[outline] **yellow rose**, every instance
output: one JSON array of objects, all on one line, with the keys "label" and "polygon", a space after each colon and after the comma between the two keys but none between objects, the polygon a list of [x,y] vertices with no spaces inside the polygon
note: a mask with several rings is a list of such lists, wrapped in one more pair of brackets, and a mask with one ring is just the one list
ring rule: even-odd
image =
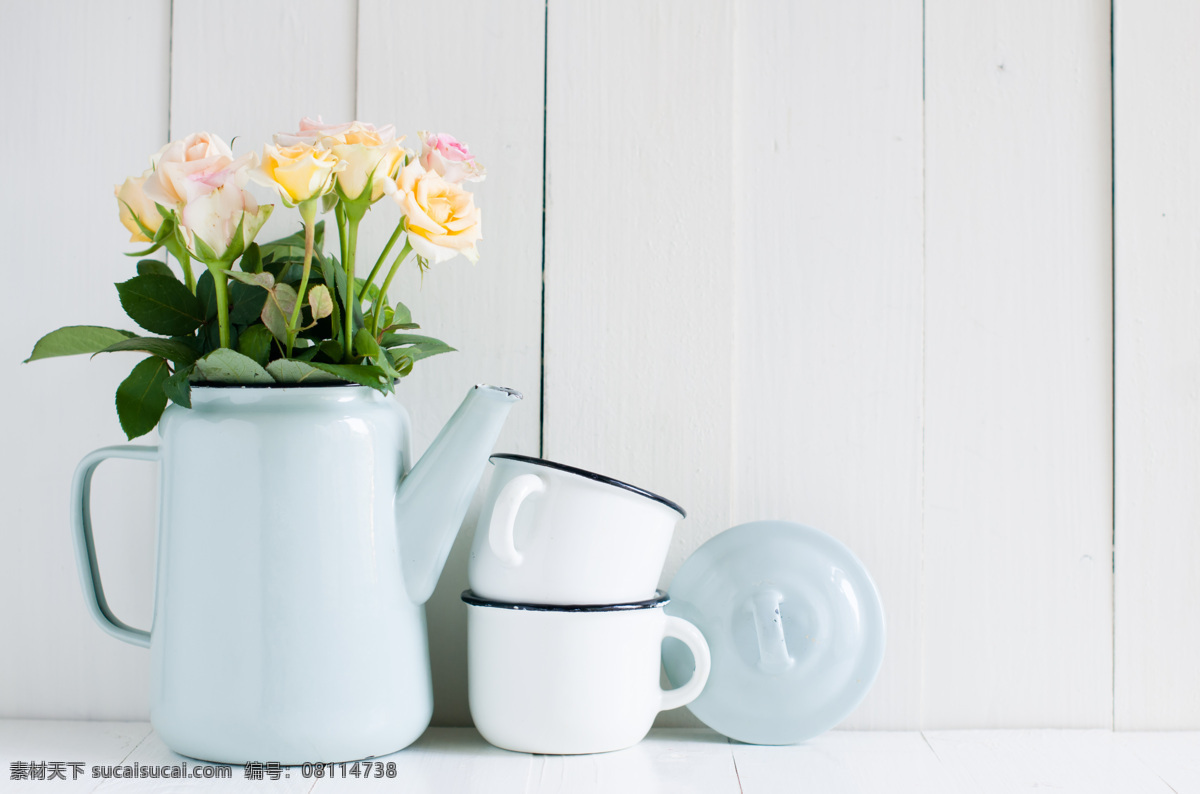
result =
[{"label": "yellow rose", "polygon": [[290,206],[327,194],[333,187],[333,176],[335,172],[346,167],[332,152],[319,149],[310,144],[301,143],[291,146],[280,147],[265,145],[261,167],[251,173],[256,182],[278,189],[285,203]]},{"label": "yellow rose", "polygon": [[406,217],[406,229],[409,243],[418,256],[432,263],[443,262],[461,253],[474,263],[479,258],[475,243],[481,239],[481,211],[475,207],[472,194],[459,185],[449,182],[437,173],[425,170],[415,159],[402,169],[396,181],[388,185],[388,189]]},{"label": "yellow rose", "polygon": [[273,136],[276,146],[285,147],[307,145],[330,151],[343,166],[336,174],[337,185],[343,196],[352,201],[358,199],[364,191],[368,178],[374,175],[371,202],[377,201],[385,192],[384,183],[393,179],[403,154],[399,144],[403,139],[396,140],[394,125],[376,128],[373,124],[357,121],[341,124],[325,125],[319,117],[315,120],[305,117],[301,122],[297,133],[280,133]]},{"label": "yellow rose", "polygon": [[146,196],[143,186],[154,171],[148,170],[140,177],[128,177],[123,184],[114,187],[114,193],[119,203],[120,221],[131,233],[130,242],[151,242],[138,225],[137,220],[152,232],[157,232],[163,220],[153,201]]},{"label": "yellow rose", "polygon": [[385,182],[395,174],[403,153],[391,126],[376,131],[371,125],[356,125],[335,140],[328,140],[332,153],[344,167],[337,175],[338,184],[343,194],[351,200],[361,197],[369,177],[373,174],[371,202],[376,201],[383,196]]}]

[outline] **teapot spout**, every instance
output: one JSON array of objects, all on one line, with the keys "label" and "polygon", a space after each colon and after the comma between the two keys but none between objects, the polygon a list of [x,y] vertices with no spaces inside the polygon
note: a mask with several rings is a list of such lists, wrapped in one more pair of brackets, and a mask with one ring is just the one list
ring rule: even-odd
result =
[{"label": "teapot spout", "polygon": [[500,431],[512,405],[523,397],[518,391],[501,387],[478,385],[471,390],[418,463],[400,481],[395,501],[396,518],[407,594],[414,604],[424,604],[432,594]]}]

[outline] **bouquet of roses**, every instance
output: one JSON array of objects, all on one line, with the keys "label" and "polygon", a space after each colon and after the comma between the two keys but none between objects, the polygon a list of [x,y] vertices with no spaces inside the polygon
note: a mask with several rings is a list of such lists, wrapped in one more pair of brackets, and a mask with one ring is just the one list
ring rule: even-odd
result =
[{"label": "bouquet of roses", "polygon": [[[483,180],[485,173],[464,144],[445,134],[420,133],[421,154],[403,149],[391,125],[380,128],[362,122],[328,125],[305,118],[295,134],[277,134],[260,159],[252,152],[235,159],[229,146],[213,134],[197,133],[170,143],[152,157],[150,169],[116,187],[121,222],[132,232],[131,241],[150,244],[129,256],[144,257],[164,248],[178,264],[179,273],[158,259],[141,259],[134,277],[116,286],[123,309],[149,336],[98,326],[67,326],[39,339],[28,360],[75,354],[128,351],[148,353],[116,390],[116,408],[123,431],[131,439],[153,430],[169,400],[189,409],[193,383],[263,385],[351,382],[387,392],[423,358],[454,349],[439,340],[410,332],[418,327],[403,303],[389,301],[388,290],[401,265],[412,256],[421,270],[461,254],[474,263],[481,234],[480,212],[463,183]],[[365,279],[356,272],[358,227],[372,205],[387,198],[400,205],[400,220]],[[246,186],[250,179],[276,190],[285,207],[297,209],[304,229],[289,237],[260,245],[253,241],[275,206],[259,205]],[[325,225],[316,215],[332,210],[337,224],[338,257],[324,252]]]}]

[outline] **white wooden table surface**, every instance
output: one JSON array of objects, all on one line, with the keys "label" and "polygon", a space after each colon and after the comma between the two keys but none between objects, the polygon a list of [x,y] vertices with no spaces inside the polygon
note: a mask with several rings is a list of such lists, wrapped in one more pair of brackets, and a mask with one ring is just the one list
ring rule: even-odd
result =
[{"label": "white wooden table surface", "polygon": [[[93,779],[91,767],[188,764],[189,773],[200,763],[169,752],[147,723],[0,720],[0,791],[175,791],[192,788],[257,791],[316,792],[386,790],[408,794],[496,794],[545,792],[584,793],[700,792],[758,794],[845,792],[1024,792],[1035,788],[1062,792],[1140,794],[1200,794],[1200,732],[1157,733],[1033,730],[897,732],[832,732],[799,747],[760,747],[733,743],[708,730],[658,729],[637,747],[610,754],[566,757],[525,755],[492,748],[472,729],[432,728],[412,747],[377,761],[395,764],[395,778],[357,778],[334,767],[334,778],[306,776],[302,767],[281,768],[279,780],[247,780],[244,766],[231,767],[229,780]],[[72,767],[65,765],[66,781],[12,780],[14,769],[39,762],[83,763],[81,776],[72,782]]]}]

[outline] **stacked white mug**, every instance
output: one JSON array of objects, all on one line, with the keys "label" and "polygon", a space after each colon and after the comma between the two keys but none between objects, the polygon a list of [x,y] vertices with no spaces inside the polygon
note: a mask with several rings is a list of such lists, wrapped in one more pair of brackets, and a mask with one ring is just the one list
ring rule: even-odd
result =
[{"label": "stacked white mug", "polygon": [[[676,522],[686,515],[683,509],[669,500],[618,480],[545,460],[501,453],[490,458],[496,468],[475,533],[468,572],[471,589],[462,595],[468,606],[468,667],[470,708],[477,728],[486,740],[501,748],[531,753],[566,754],[604,752],[632,746],[646,735],[658,711],[684,706],[701,693],[708,676],[711,656],[703,636],[690,622],[663,613],[667,597],[656,589]],[[664,637],[675,637],[690,647],[696,667],[691,679],[673,691],[659,686],[660,647]]]}]

